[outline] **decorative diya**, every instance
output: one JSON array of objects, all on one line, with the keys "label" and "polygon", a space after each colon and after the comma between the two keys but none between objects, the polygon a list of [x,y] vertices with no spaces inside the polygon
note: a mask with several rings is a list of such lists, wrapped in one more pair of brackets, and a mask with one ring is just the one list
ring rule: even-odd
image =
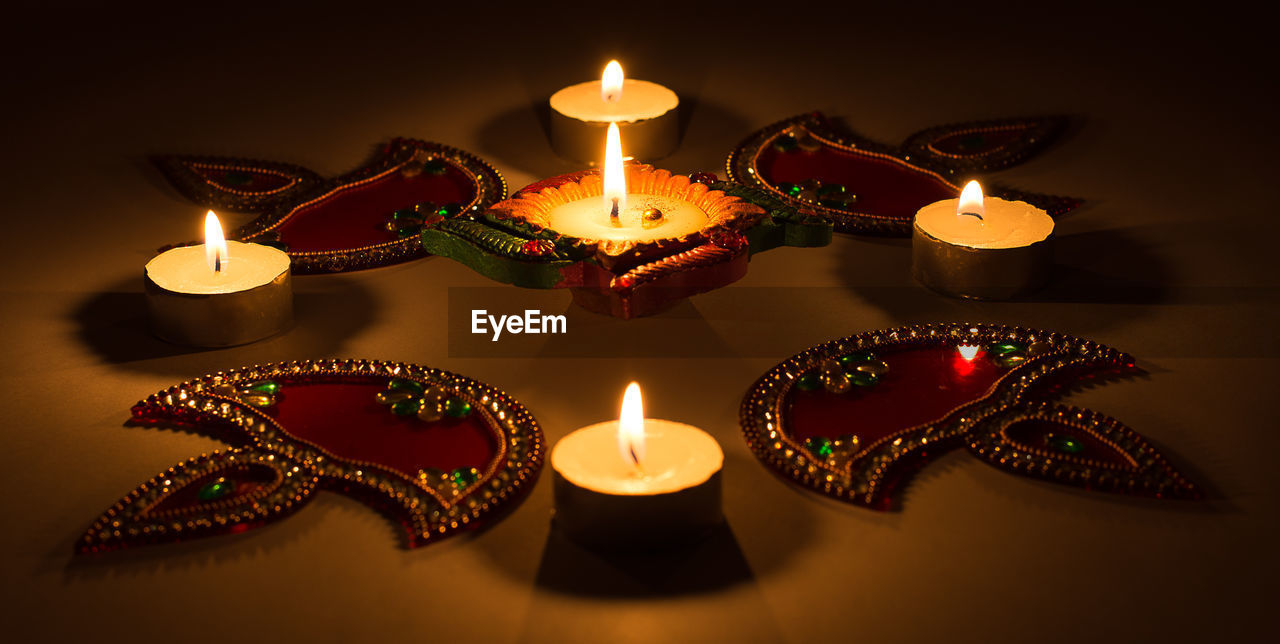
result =
[{"label": "decorative diya", "polygon": [[610,127],[604,172],[587,171],[555,177],[529,186],[473,219],[442,221],[421,233],[426,252],[454,258],[493,279],[527,288],[572,288],[575,302],[590,310],[625,318],[651,315],[686,297],[729,284],[745,275],[750,254],[782,245],[809,246],[829,244],[831,228],[827,222],[802,216],[763,192],[717,181],[711,174],[679,175],[640,164],[623,165],[616,127]]},{"label": "decorative diya", "polygon": [[401,525],[410,548],[498,519],[501,511],[515,504],[535,481],[543,460],[543,436],[537,421],[519,402],[494,387],[449,372],[410,364],[363,360],[320,360],[261,365],[212,374],[168,388],[136,404],[131,414],[137,424],[175,426],[224,439],[235,447],[179,462],[124,496],[95,521],[75,547],[81,552],[97,552],[130,546],[240,532],[283,518],[307,504],[320,489],[345,493],[379,510]]},{"label": "decorative diya", "polygon": [[239,241],[273,245],[287,252],[296,273],[321,273],[363,269],[407,261],[425,255],[417,236],[424,226],[481,211],[506,196],[506,184],[498,172],[472,154],[445,145],[398,137],[381,148],[371,161],[351,172],[328,180],[298,165],[209,156],[163,156],[154,160],[178,190],[191,201],[220,209],[256,213],[260,215],[228,237]]},{"label": "decorative diya", "polygon": [[[962,179],[1015,166],[1045,149],[1068,124],[1064,117],[1044,117],[983,121],[930,128],[909,136],[899,147],[883,145],[843,129],[821,113],[813,112],[777,122],[750,135],[731,153],[727,161],[728,179],[761,188],[797,209],[831,221],[837,231],[910,236],[914,214],[924,206],[959,194]],[[1056,217],[1080,205],[1077,199],[1030,193],[987,184],[989,196],[1030,203]]]},{"label": "decorative diya", "polygon": [[1141,436],[1118,421],[1096,412],[1053,403],[1053,394],[1087,377],[1134,371],[1134,359],[1116,350],[1074,336],[1017,327],[955,323],[922,325],[868,332],[828,342],[793,356],[770,370],[750,388],[740,408],[740,422],[749,446],[764,463],[788,479],[832,497],[877,509],[889,509],[894,492],[913,472],[941,454],[961,446],[993,466],[1011,472],[1088,489],[1167,498],[1199,498],[1199,491]]}]

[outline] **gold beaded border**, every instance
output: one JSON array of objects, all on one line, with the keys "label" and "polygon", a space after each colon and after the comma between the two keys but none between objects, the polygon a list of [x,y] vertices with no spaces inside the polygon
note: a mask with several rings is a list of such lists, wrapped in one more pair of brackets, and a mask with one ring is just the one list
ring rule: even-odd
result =
[{"label": "gold beaded border", "polygon": [[[396,139],[389,145],[389,149],[364,166],[352,172],[328,181],[318,194],[298,202],[282,205],[241,227],[234,236],[244,241],[271,241],[272,234],[303,209],[333,198],[340,194],[378,180],[409,165],[437,160],[445,162],[465,175],[475,188],[475,196],[460,211],[458,216],[475,215],[506,197],[508,187],[504,177],[489,163],[463,150],[442,144],[412,139]],[[286,251],[293,263],[293,269],[300,273],[318,273],[357,270],[398,263],[426,255],[417,236],[345,249],[318,251]]]},{"label": "gold beaded border", "polygon": [[[397,518],[407,527],[410,547],[421,545],[478,524],[521,496],[534,483],[544,461],[544,438],[535,417],[513,397],[494,387],[450,372],[406,363],[353,359],[327,359],[257,365],[211,374],[170,387],[137,404],[134,416],[154,421],[161,418],[196,424],[209,421],[220,423],[248,442],[248,447],[191,459],[188,464],[234,455],[293,463],[293,472],[315,474],[304,494],[259,516],[253,513],[246,519],[242,510],[234,524],[274,520],[303,504],[315,487],[328,484],[347,492],[351,484],[396,508]],[[450,501],[421,483],[418,478],[378,464],[339,457],[310,442],[296,436],[260,410],[237,399],[212,392],[217,385],[277,379],[285,381],[318,378],[367,378],[404,378],[427,385],[442,387],[471,404],[474,413],[481,413],[497,440],[498,451],[481,476]],[[127,495],[94,524],[78,547],[82,552],[110,549],[165,536],[163,525],[150,525],[145,534],[122,534],[116,528],[105,541],[98,535],[111,521],[144,494],[150,494],[162,480],[172,480],[173,467]],[[176,488],[146,502],[152,508]],[[145,510],[133,515],[146,519]],[[201,477],[217,467],[196,474]],[[265,494],[274,494],[279,485]]]},{"label": "gold beaded border", "polygon": [[[954,323],[918,325],[866,332],[821,344],[783,361],[757,380],[745,395],[740,410],[740,425],[750,448],[763,463],[801,485],[845,501],[869,506],[884,505],[888,491],[886,487],[896,482],[898,465],[917,453],[930,449],[949,449],[987,414],[1006,410],[1024,401],[1033,385],[1044,378],[1064,371],[1082,369],[1132,368],[1133,358],[1116,350],[1075,336],[1004,325]],[[1011,368],[994,383],[983,396],[956,407],[939,419],[897,431],[856,452],[848,461],[833,465],[814,457],[800,442],[792,439],[785,426],[785,404],[791,388],[803,373],[818,366],[822,361],[862,350],[881,350],[891,347],[968,343],[986,344],[999,341],[1048,342],[1052,349]]]},{"label": "gold beaded border", "polygon": [[260,198],[280,193],[293,188],[303,181],[302,176],[270,168],[247,165],[192,161],[187,161],[186,164],[193,169],[199,169],[216,170],[226,172],[244,172],[256,174],[269,174],[283,178],[288,181],[285,185],[275,189],[260,191],[248,191],[240,190],[215,182],[210,178],[200,174],[200,178],[211,187],[221,191],[244,197]]}]

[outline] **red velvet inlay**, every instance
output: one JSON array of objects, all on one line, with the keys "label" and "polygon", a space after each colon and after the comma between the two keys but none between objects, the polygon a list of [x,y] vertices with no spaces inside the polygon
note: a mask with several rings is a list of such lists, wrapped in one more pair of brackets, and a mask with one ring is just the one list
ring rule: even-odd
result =
[{"label": "red velvet inlay", "polygon": [[214,501],[225,502],[247,495],[272,484],[279,476],[270,466],[255,464],[251,465],[233,465],[205,475],[193,481],[164,498],[152,508],[150,512],[162,512],[199,506],[209,502],[200,500],[198,495],[202,488],[220,478],[225,478],[235,487],[232,493]]},{"label": "red velvet inlay", "polygon": [[318,203],[307,206],[294,213],[279,229],[281,240],[293,251],[331,251],[355,248],[398,240],[398,235],[385,228],[392,212],[423,202],[441,204],[454,203],[465,206],[476,197],[476,188],[467,175],[451,165],[443,176],[423,172],[407,178],[401,172],[393,172],[359,187],[342,191]]},{"label": "red velvet inlay", "polygon": [[834,183],[843,185],[858,198],[850,207],[858,212],[910,220],[921,207],[943,199],[956,198],[959,192],[944,181],[900,163],[867,155],[847,152],[825,147],[813,152],[795,150],[784,153],[770,147],[762,151],[758,159],[758,176],[774,187],[780,182],[799,183],[815,178],[825,183]]},{"label": "red velvet inlay", "polygon": [[291,178],[280,174],[259,172],[244,170],[229,170],[196,166],[192,166],[194,171],[224,190],[257,193],[267,192],[285,187],[291,182]]},{"label": "red velvet inlay", "polygon": [[386,388],[386,378],[377,378],[368,382],[318,383],[282,383],[281,395],[271,414],[293,435],[311,442],[342,458],[387,466],[411,477],[422,468],[436,468],[447,471],[462,467],[476,467],[483,472],[496,455],[497,446],[478,409],[462,419],[449,418],[432,423],[393,414],[388,407],[377,402],[374,396]]},{"label": "red velvet inlay", "polygon": [[1024,133],[1028,128],[1019,126],[990,131],[961,133],[953,134],[939,138],[930,144],[935,150],[943,153],[964,156],[973,156],[994,151],[1008,144],[1021,139]]},{"label": "red velvet inlay", "polygon": [[891,368],[876,385],[865,388],[854,386],[852,391],[842,394],[831,393],[823,389],[805,392],[793,386],[789,395],[789,410],[784,428],[793,439],[800,440],[816,436],[834,438],[847,434],[856,434],[864,446],[906,428],[940,419],[962,404],[980,398],[1009,368],[994,365],[981,350],[972,361],[964,360],[953,345],[911,348],[879,355]]},{"label": "red velvet inlay", "polygon": [[1134,466],[1131,462],[1109,445],[1080,430],[1053,422],[1041,420],[1024,420],[1011,425],[1004,431],[1009,439],[1024,446],[1046,451],[1050,453],[1059,453],[1046,442],[1045,438],[1049,433],[1058,436],[1068,436],[1080,442],[1084,449],[1078,453],[1062,455],[1095,460],[1128,468]]}]

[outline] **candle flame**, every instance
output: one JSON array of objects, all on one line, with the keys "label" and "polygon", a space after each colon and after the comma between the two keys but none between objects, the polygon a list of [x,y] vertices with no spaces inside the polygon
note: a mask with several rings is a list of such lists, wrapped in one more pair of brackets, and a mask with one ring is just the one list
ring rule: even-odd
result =
[{"label": "candle flame", "polygon": [[965,185],[959,198],[957,209],[957,216],[964,215],[974,216],[981,221],[985,215],[984,202],[984,198],[980,184],[975,180],[971,180]]},{"label": "candle flame", "polygon": [[623,459],[635,467],[639,472],[644,457],[645,445],[644,422],[644,415],[641,391],[638,383],[632,382],[626,388],[621,406],[618,433],[618,446]]},{"label": "candle flame", "polygon": [[623,69],[617,60],[611,60],[606,66],[602,74],[602,81],[601,90],[602,100],[610,103],[619,101],[621,98],[624,81]]},{"label": "candle flame", "polygon": [[607,133],[605,155],[603,170],[603,188],[604,204],[607,211],[621,213],[626,207],[627,188],[623,158],[621,148],[619,129],[616,123],[610,123]]},{"label": "candle flame", "polygon": [[962,358],[967,361],[972,361],[976,356],[980,348],[978,345],[959,345],[957,348]]},{"label": "candle flame", "polygon": [[220,223],[215,213],[211,210],[206,213],[205,224],[205,247],[206,259],[210,270],[216,274],[221,272],[227,259],[228,253],[227,246]]}]

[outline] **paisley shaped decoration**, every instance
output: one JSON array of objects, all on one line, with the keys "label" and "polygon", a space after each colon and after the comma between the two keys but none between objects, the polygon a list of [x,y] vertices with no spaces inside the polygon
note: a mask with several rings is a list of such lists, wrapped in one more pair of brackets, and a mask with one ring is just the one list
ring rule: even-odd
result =
[{"label": "paisley shaped decoration", "polygon": [[472,219],[443,221],[423,229],[421,239],[425,252],[452,258],[497,281],[528,288],[571,288],[575,303],[595,312],[626,318],[652,315],[687,297],[732,283],[745,275],[750,255],[781,246],[821,246],[830,242],[832,227],[828,221],[801,214],[767,191],[731,182],[719,182],[713,173],[697,173],[688,177],[634,164],[627,169],[630,185],[644,185],[646,189],[697,203],[708,215],[708,226],[690,234],[645,243],[620,245],[600,240],[586,240],[561,233],[549,227],[544,214],[554,205],[600,193],[599,171],[587,171],[549,178],[529,186]]},{"label": "paisley shaped decoration", "polygon": [[[816,111],[775,123],[749,136],[730,155],[727,162],[729,180],[759,187],[804,213],[830,221],[841,232],[909,235],[915,211],[929,203],[957,196],[964,181],[982,173],[1000,170],[1024,161],[1055,139],[1068,123],[1061,117],[1024,118],[961,124],[931,128],[912,135],[900,146],[887,146],[845,130]],[[1029,193],[1005,188],[984,179],[984,189],[994,196],[1033,203],[1057,217],[1079,205],[1078,199]]]},{"label": "paisley shaped decoration", "polygon": [[294,272],[317,273],[363,269],[405,261],[426,255],[417,239],[422,230],[449,221],[468,219],[506,196],[506,183],[494,168],[467,152],[436,143],[400,138],[383,145],[371,161],[352,172],[326,180],[300,167],[277,163],[208,157],[160,157],[155,160],[178,189],[190,199],[203,205],[259,213],[258,217],[228,236],[232,239],[278,246],[290,255]]},{"label": "paisley shaped decoration", "polygon": [[1165,497],[1195,497],[1195,488],[1138,435],[1113,420],[1090,412],[1049,406],[1045,401],[1055,390],[1089,376],[1133,371],[1133,358],[1116,350],[1068,335],[1016,327],[957,323],[920,325],[864,333],[816,346],[775,366],[750,388],[740,408],[740,423],[751,449],[764,463],[791,480],[841,500],[878,509],[888,509],[900,484],[934,457],[962,445],[1001,469],[1089,488]]},{"label": "paisley shaped decoration", "polygon": [[314,469],[302,462],[275,454],[249,449],[237,449],[193,458],[169,468],[125,496],[96,521],[77,544],[80,552],[100,552],[125,545],[176,541],[215,534],[239,532],[295,511],[311,499],[320,479]]},{"label": "paisley shaped decoration", "polygon": [[197,156],[159,156],[152,160],[183,196],[202,205],[239,212],[261,212],[276,204],[314,189],[323,182],[320,176],[302,167],[290,164],[232,158]]},{"label": "paisley shaped decoration", "polygon": [[104,513],[77,544],[78,551],[89,552],[245,530],[283,517],[304,505],[318,489],[338,491],[361,500],[403,526],[407,544],[413,548],[494,519],[502,509],[518,501],[535,480],[543,460],[543,437],[537,422],[521,404],[495,388],[449,372],[409,364],[362,360],[319,360],[262,365],[221,372],[179,384],[140,401],[131,411],[135,423],[177,426],[225,440],[236,448],[180,463],[132,491]]},{"label": "paisley shaped decoration", "polygon": [[1026,473],[1085,488],[1157,497],[1196,498],[1199,491],[1137,433],[1117,420],[1090,410],[1039,402],[1034,402],[984,415],[969,433],[968,450],[996,467],[1018,473]]}]

